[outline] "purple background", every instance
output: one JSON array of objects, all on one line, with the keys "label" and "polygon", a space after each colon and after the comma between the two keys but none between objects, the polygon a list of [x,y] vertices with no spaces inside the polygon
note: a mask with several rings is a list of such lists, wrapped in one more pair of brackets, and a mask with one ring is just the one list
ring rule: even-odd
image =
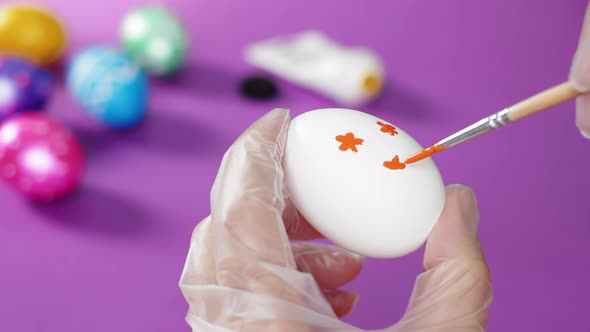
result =
[{"label": "purple background", "polygon": [[[40,206],[31,205],[7,189],[0,186],[0,330],[9,331],[189,331],[184,319],[187,306],[177,285],[193,228],[209,211],[209,192],[223,153],[245,128],[275,106],[291,108],[294,116],[308,110],[339,105],[297,88],[284,86],[282,98],[269,102],[250,102],[236,94],[237,81],[252,70],[243,61],[242,52],[246,44],[273,36],[317,27],[342,43],[370,46],[382,55],[388,68],[389,89],[378,102],[361,109],[398,124],[425,145],[522,98],[566,80],[583,17],[586,0],[506,0],[484,1],[461,0],[285,1],[171,0],[166,3],[185,20],[193,46],[186,70],[175,82],[154,82],[148,120],[136,129],[118,133],[103,129],[77,107],[61,85],[48,110],[75,130],[86,147],[89,165],[83,188],[78,194],[59,204]],[[437,156],[436,160],[447,183],[466,183],[477,192],[481,215],[480,235],[494,276],[495,300],[491,310],[489,331],[590,331],[589,303],[590,293],[590,203],[590,142],[581,137],[575,127],[572,102]],[[397,260],[369,260],[363,273],[349,288],[361,290],[361,300],[348,321],[365,328],[382,328],[400,319],[421,263],[422,250]],[[70,53],[95,43],[117,43],[119,22],[127,10],[145,1],[113,0],[91,1],[53,0],[45,2],[65,19],[71,38]]]}]

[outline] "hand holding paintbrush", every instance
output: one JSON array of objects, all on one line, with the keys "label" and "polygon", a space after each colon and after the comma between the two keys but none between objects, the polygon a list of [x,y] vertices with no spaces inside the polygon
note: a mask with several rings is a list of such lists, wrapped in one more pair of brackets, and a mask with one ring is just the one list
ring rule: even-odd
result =
[{"label": "hand holding paintbrush", "polygon": [[404,163],[409,164],[425,159],[433,154],[444,150],[471,139],[513,122],[574,99],[584,94],[576,89],[571,82],[566,82],[542,92],[481,120],[466,128],[415,154],[407,159]]},{"label": "hand holding paintbrush", "polygon": [[584,137],[590,139],[590,92],[590,55],[590,6],[588,6],[578,46],[570,72],[569,82],[564,83],[549,89],[477,122],[472,125],[413,155],[406,159],[404,163],[409,164],[422,160],[434,154],[510,123],[577,98],[576,109],[576,125]]}]

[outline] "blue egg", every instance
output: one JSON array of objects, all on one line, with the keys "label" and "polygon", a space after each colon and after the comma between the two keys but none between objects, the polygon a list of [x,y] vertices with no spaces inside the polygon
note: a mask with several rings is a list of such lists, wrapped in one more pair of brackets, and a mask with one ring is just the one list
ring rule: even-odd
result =
[{"label": "blue egg", "polygon": [[144,70],[125,54],[113,48],[101,46],[96,46],[84,50],[75,56],[69,67],[67,78],[69,88],[74,97],[83,108],[107,126],[115,128],[124,128],[133,126],[140,122],[145,116],[148,97],[148,79]]},{"label": "blue egg", "polygon": [[15,113],[42,111],[46,106],[53,90],[53,79],[48,71],[38,67],[26,60],[14,57],[2,56],[0,59],[0,122]]}]

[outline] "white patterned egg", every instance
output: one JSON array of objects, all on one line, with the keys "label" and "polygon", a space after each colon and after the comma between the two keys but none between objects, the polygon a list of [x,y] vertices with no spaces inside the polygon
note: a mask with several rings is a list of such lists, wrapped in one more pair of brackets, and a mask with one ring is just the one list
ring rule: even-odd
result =
[{"label": "white patterned egg", "polygon": [[412,137],[395,125],[366,113],[347,109],[321,109],[304,113],[292,119],[287,138],[283,163],[287,190],[291,200],[307,221],[328,239],[347,250],[366,256],[380,258],[392,258],[409,254],[423,245],[437,221],[444,206],[445,190],[441,176],[434,162],[429,158],[413,164],[404,165],[405,158],[423,149]]}]

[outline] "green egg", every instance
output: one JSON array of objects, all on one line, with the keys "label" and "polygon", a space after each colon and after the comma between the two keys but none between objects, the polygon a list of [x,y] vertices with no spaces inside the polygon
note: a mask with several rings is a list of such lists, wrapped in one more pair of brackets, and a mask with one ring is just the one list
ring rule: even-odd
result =
[{"label": "green egg", "polygon": [[121,30],[121,37],[124,48],[129,55],[149,72],[154,75],[159,76],[167,75],[176,71],[183,63],[187,47],[187,38],[185,30],[178,18],[164,8],[155,6],[148,6],[136,9],[131,12],[124,18]]}]

